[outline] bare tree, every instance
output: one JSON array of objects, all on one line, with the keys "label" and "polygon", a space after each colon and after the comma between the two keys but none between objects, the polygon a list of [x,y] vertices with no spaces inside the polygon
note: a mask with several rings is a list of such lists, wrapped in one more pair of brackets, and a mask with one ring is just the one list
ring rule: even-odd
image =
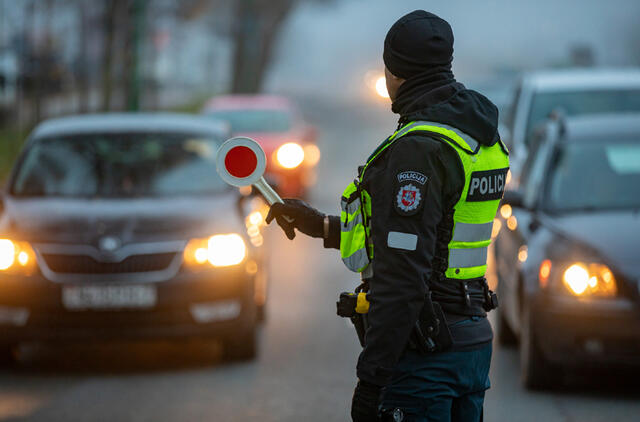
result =
[{"label": "bare tree", "polygon": [[102,80],[101,87],[102,93],[101,97],[102,101],[101,110],[106,111],[110,110],[111,100],[111,96],[113,89],[113,52],[115,45],[114,41],[115,39],[118,11],[122,6],[122,2],[116,1],[106,1],[103,18],[104,36],[102,55]]},{"label": "bare tree", "polygon": [[89,106],[90,91],[88,49],[88,41],[91,22],[87,2],[80,2],[78,5],[78,20],[80,39],[79,53],[76,68],[77,70],[76,79],[78,94],[78,112],[85,113],[89,111]]},{"label": "bare tree", "polygon": [[256,92],[260,90],[263,82],[264,76],[273,53],[276,38],[283,23],[296,1],[292,0],[239,0],[235,12],[235,24],[233,30],[233,42],[234,46],[232,92],[239,93]]},{"label": "bare tree", "polygon": [[187,19],[196,18],[206,13],[226,14],[231,18],[227,20],[228,28],[221,28],[221,32],[227,35],[232,45],[233,54],[230,72],[232,76],[231,81],[230,91],[236,93],[251,93],[260,91],[277,43],[277,38],[287,18],[296,5],[304,1],[312,1],[326,3],[330,3],[336,0],[186,0],[183,17]]}]

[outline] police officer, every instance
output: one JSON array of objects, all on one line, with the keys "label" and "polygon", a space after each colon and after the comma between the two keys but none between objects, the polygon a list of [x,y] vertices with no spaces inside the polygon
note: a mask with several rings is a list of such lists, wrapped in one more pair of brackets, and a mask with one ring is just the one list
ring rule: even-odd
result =
[{"label": "police officer", "polygon": [[498,134],[498,110],[487,98],[456,81],[452,73],[453,35],[450,25],[443,19],[429,12],[417,10],[399,19],[388,32],[384,45],[385,74],[393,112],[400,115],[398,130],[378,146],[342,195],[342,216],[327,216],[300,200],[292,199],[272,206],[267,221],[275,219],[290,239],[295,237],[294,228],[312,237],[323,238],[326,248],[339,248],[344,262],[349,268],[362,274],[369,303],[364,347],[357,364],[358,382],[353,396],[351,415],[354,421],[394,420],[417,421],[482,421],[484,393],[489,386],[492,330],[485,313],[497,306],[496,296],[488,289],[485,278],[487,249],[490,243],[492,224],[503,192],[508,166],[508,153]]}]

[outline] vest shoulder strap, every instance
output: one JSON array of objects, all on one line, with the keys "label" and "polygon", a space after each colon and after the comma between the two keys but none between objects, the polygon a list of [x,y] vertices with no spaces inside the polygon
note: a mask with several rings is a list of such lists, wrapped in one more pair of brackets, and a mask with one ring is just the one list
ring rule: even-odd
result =
[{"label": "vest shoulder strap", "polygon": [[[365,171],[368,167],[381,153],[398,140],[408,134],[417,132],[438,140],[445,142],[457,149],[464,151],[468,155],[476,155],[480,149],[480,144],[474,138],[462,131],[449,125],[441,123],[428,121],[415,121],[409,123],[401,128],[388,138],[380,145],[376,149],[369,157],[360,174],[360,180],[362,180]],[[500,140],[501,148],[508,154],[506,147]]]},{"label": "vest shoulder strap", "polygon": [[479,142],[469,135],[458,129],[449,125],[437,122],[423,121],[415,121],[406,125],[393,135],[390,139],[395,140],[414,132],[420,132],[430,136],[436,139],[440,139],[452,144],[467,153],[472,155],[477,154],[480,148]]},{"label": "vest shoulder strap", "polygon": [[503,151],[506,155],[509,155],[509,151],[507,147],[504,143],[501,138],[499,138],[499,142],[501,147]]}]

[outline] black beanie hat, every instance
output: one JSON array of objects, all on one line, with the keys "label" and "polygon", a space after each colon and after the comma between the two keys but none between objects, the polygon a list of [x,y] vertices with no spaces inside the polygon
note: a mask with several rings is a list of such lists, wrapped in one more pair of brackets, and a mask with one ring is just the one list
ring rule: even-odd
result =
[{"label": "black beanie hat", "polygon": [[385,38],[383,58],[385,65],[393,75],[405,79],[424,72],[433,67],[450,66],[453,58],[453,48],[454,38],[452,29],[448,22],[434,14],[421,10],[416,10],[400,18],[391,28]]}]

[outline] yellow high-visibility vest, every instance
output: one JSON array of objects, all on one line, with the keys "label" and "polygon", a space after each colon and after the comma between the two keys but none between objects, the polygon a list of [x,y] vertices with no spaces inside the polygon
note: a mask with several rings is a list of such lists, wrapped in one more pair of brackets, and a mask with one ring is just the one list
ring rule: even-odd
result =
[{"label": "yellow high-visibility vest", "polygon": [[356,180],[348,185],[341,198],[341,227],[340,250],[342,260],[351,271],[363,273],[365,279],[372,274],[370,263],[373,259],[373,246],[371,242],[371,196],[361,185],[366,169],[383,151],[407,134],[419,132],[445,143],[450,146],[458,153],[464,170],[465,180],[464,187],[453,211],[453,230],[448,247],[448,262],[445,277],[456,279],[470,279],[484,276],[486,269],[487,252],[491,239],[492,226],[504,189],[509,163],[507,147],[501,141],[491,146],[481,144],[466,133],[445,124],[422,121],[409,122],[384,141],[370,157]]}]

